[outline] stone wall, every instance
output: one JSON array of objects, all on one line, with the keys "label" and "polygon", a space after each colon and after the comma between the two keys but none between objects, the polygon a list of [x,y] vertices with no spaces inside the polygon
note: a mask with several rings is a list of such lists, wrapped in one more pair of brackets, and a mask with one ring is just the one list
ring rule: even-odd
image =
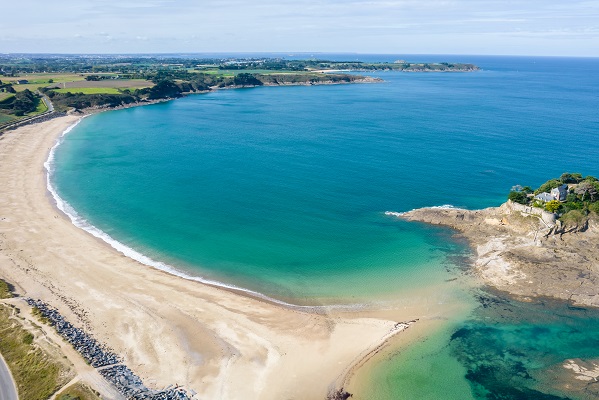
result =
[{"label": "stone wall", "polygon": [[508,211],[517,211],[525,215],[531,215],[538,216],[546,224],[548,228],[552,228],[556,225],[557,215],[553,213],[551,213],[539,208],[520,204],[509,200],[504,205]]}]

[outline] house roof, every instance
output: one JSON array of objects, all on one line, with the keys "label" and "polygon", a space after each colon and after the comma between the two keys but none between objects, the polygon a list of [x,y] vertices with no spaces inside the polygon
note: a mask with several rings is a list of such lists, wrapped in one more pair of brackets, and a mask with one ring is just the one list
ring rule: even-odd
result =
[{"label": "house roof", "polygon": [[535,200],[536,199],[546,202],[548,202],[555,199],[554,198],[550,193],[548,193],[544,192],[546,193],[541,193],[535,196]]},{"label": "house roof", "polygon": [[554,189],[552,189],[552,192],[557,190],[558,191],[560,192],[567,191],[568,187],[567,183],[562,185]]}]

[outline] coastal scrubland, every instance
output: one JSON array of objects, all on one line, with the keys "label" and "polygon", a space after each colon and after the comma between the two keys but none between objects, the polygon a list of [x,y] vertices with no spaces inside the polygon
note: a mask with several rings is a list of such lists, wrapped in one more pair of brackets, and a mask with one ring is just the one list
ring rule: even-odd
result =
[{"label": "coastal scrubland", "polygon": [[37,400],[46,400],[71,378],[71,371],[65,363],[57,361],[56,357],[51,356],[39,345],[36,337],[31,330],[24,328],[18,316],[20,311],[18,308],[0,304],[0,352],[5,359],[11,371],[17,386],[20,399]]},{"label": "coastal scrubland", "polygon": [[59,400],[100,400],[98,393],[83,383],[77,382],[58,393],[56,399]]}]

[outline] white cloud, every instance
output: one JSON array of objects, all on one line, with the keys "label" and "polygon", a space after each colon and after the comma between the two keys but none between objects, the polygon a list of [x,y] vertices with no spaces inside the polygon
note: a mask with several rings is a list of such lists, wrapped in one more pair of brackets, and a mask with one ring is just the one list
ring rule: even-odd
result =
[{"label": "white cloud", "polygon": [[[51,2],[25,0],[2,5],[7,16],[28,10],[28,23],[24,24],[17,18],[5,18],[0,33],[0,52],[101,52],[302,51],[341,51],[403,53],[409,52],[428,53],[466,53],[474,49],[483,49],[486,54],[509,52],[520,54],[554,54],[599,56],[599,1],[530,0],[525,2],[510,0],[318,0],[219,0],[99,0],[87,2],[69,0],[55,0]],[[559,44],[547,45],[548,38],[561,37]],[[528,39],[518,45],[517,37]]]}]

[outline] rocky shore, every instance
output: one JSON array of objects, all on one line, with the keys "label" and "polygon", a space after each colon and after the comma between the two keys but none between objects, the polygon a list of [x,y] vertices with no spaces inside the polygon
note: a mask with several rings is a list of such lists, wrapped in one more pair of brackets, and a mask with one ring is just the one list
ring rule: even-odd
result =
[{"label": "rocky shore", "polygon": [[487,284],[525,300],[532,297],[550,297],[569,301],[573,304],[599,307],[599,218],[592,213],[582,223],[566,225],[555,219],[554,215],[531,207],[526,207],[509,201],[499,207],[480,210],[468,210],[452,208],[423,208],[395,215],[406,220],[450,227],[455,230],[470,243],[474,253],[472,263],[476,274]]},{"label": "rocky shore", "polygon": [[58,311],[42,301],[26,297],[25,301],[43,318],[56,329],[57,333],[73,346],[75,350],[81,354],[88,364],[97,369],[104,378],[114,385],[116,389],[128,399],[137,400],[189,400],[193,395],[189,395],[186,390],[172,385],[163,390],[152,390],[147,388],[138,376],[134,373],[124,364],[122,359],[106,346],[100,343],[90,335],[83,330],[74,326],[63,317]]}]

